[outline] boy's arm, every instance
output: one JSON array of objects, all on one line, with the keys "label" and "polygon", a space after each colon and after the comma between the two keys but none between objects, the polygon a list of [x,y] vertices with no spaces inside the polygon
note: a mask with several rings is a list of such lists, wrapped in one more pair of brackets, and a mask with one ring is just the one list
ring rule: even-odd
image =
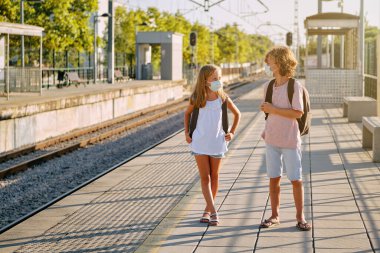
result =
[{"label": "boy's arm", "polygon": [[291,119],[301,118],[303,114],[303,112],[298,110],[282,108],[275,107],[275,106],[267,102],[264,102],[261,106],[261,110],[265,112],[266,113],[272,114],[276,114],[287,118],[293,118]]}]

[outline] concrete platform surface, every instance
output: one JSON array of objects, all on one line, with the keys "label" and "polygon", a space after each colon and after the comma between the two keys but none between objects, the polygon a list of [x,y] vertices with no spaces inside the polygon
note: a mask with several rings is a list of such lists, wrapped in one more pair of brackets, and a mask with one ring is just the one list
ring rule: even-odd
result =
[{"label": "concrete platform surface", "polygon": [[234,141],[230,143],[228,155],[224,160],[220,176],[220,187],[216,202],[220,216],[220,227],[211,227],[198,222],[205,205],[202,195],[195,163],[189,152],[182,132],[160,145],[105,176],[10,230],[0,235],[0,252],[182,252],[229,252],[380,252],[380,171],[377,163],[372,163],[368,151],[361,149],[361,123],[349,123],[342,116],[341,105],[331,106],[313,105],[313,117],[311,133],[303,138],[303,175],[305,191],[305,218],[314,225],[311,232],[297,231],[291,185],[284,174],[281,190],[280,226],[268,229],[259,229],[261,219],[271,216],[265,165],[265,145],[260,136],[265,123],[264,116],[258,109],[263,92],[259,86],[235,102],[243,114],[241,125]]}]

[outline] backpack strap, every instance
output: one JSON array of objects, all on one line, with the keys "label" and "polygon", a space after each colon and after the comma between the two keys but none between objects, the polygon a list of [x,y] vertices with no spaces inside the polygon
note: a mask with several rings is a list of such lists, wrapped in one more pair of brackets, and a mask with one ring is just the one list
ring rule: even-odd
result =
[{"label": "backpack strap", "polygon": [[[273,88],[275,81],[275,79],[274,79],[270,81],[268,85],[266,93],[265,102],[273,103],[272,102]],[[269,114],[267,113],[265,113],[265,121],[268,118]]]},{"label": "backpack strap", "polygon": [[290,78],[288,82],[287,93],[288,91],[288,97],[290,104],[291,105],[292,105],[292,101],[294,92],[294,88],[295,80],[292,78]]},{"label": "backpack strap", "polygon": [[199,112],[199,108],[194,108],[192,113],[191,115],[189,127],[189,135],[192,139],[192,135],[196,127],[197,123],[198,116]]},{"label": "backpack strap", "polygon": [[229,124],[228,121],[228,116],[227,112],[228,100],[229,98],[227,97],[223,103],[222,106],[222,126],[225,133],[228,133]]}]

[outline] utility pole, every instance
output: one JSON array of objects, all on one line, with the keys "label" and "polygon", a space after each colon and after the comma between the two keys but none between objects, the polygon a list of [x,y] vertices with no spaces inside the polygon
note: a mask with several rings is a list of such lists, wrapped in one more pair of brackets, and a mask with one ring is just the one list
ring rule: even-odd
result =
[{"label": "utility pole", "polygon": [[108,83],[114,84],[114,21],[113,23],[114,17],[114,9],[113,0],[109,0],[108,3],[108,12],[110,15],[108,18],[108,45],[107,49],[108,59],[108,79],[107,77]]},{"label": "utility pole", "polygon": [[[21,35],[21,64],[24,69],[25,65],[24,54],[25,53],[24,46],[24,35]],[[20,10],[21,24],[24,24],[24,0],[21,0],[20,3]]]},{"label": "utility pole", "polygon": [[211,39],[211,63],[214,64],[214,39],[213,24],[213,17],[211,17],[210,19],[211,21],[210,20],[210,25],[211,35],[210,33]]},{"label": "utility pole", "polygon": [[[322,39],[321,35],[317,35],[317,68],[321,68],[322,64],[321,65],[322,59]],[[322,0],[318,0],[318,13],[321,13],[322,11]]]},{"label": "utility pole", "polygon": [[293,34],[294,34],[293,38],[294,44],[294,53],[295,53],[298,64],[297,65],[297,75],[299,74],[300,70],[300,57],[299,46],[300,42],[299,29],[298,10],[299,12],[298,5],[298,0],[295,0],[294,3],[294,30]]},{"label": "utility pole", "polygon": [[365,87],[364,76],[364,49],[365,31],[364,16],[364,0],[361,0],[360,3],[360,22],[359,37],[360,41],[359,46],[359,61],[360,75],[362,86],[362,95],[364,96]]},{"label": "utility pole", "polygon": [[[344,41],[345,37],[346,36],[342,35],[340,37],[340,68],[344,68],[344,43],[345,45]],[[339,4],[339,5],[341,9],[341,13],[343,13],[343,0],[341,0]]]}]

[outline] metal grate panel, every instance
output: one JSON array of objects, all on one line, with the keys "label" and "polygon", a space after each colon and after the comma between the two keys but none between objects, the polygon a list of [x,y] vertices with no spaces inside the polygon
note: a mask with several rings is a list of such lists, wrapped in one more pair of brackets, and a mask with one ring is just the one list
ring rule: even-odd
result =
[{"label": "metal grate panel", "polygon": [[360,79],[359,71],[355,70],[329,69],[313,69],[309,70],[306,70],[306,78],[305,85],[309,92],[310,96],[311,103],[343,103],[343,97],[350,96],[362,96],[362,90],[363,88]]}]

